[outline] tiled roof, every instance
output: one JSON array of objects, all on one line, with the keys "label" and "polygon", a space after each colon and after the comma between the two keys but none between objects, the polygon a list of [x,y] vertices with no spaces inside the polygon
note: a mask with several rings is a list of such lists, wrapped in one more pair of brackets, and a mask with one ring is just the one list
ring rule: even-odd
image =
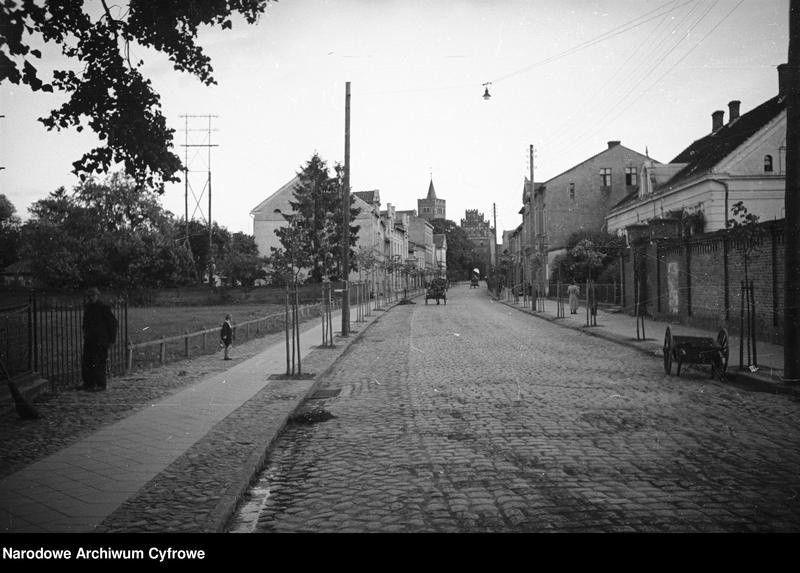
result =
[{"label": "tiled roof", "polygon": [[675,174],[666,184],[671,186],[677,183],[708,171],[718,164],[779,114],[787,106],[784,96],[778,95],[746,113],[712,133],[694,142],[671,161],[671,163],[688,163],[685,167]]},{"label": "tiled roof", "polygon": [[352,193],[357,196],[365,202],[371,205],[377,200],[379,201],[378,197],[379,197],[379,190],[369,190],[367,191],[359,191]]},{"label": "tiled roof", "polygon": [[610,211],[613,211],[618,208],[633,202],[638,198],[639,191],[640,190],[636,189],[624,197],[619,202],[615,204],[611,207]]}]

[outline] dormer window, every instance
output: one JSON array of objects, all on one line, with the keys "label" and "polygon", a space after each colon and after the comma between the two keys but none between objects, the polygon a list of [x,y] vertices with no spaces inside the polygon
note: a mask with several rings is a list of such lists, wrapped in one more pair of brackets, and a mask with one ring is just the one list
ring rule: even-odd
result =
[{"label": "dormer window", "polygon": [[764,156],[764,171],[765,173],[769,173],[773,172],[773,159],[771,155],[768,154]]}]

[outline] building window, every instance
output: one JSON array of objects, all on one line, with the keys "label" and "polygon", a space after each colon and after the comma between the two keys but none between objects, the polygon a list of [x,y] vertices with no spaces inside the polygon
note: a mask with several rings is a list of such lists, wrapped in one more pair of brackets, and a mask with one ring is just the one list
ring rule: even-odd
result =
[{"label": "building window", "polygon": [[574,182],[570,182],[569,186],[569,190],[570,198],[573,202],[575,199],[575,186]]},{"label": "building window", "polygon": [[625,178],[627,186],[637,186],[637,175],[636,168],[632,167],[625,168]]},{"label": "building window", "polygon": [[764,156],[764,171],[765,173],[769,173],[773,172],[773,160],[772,156],[768,154]]},{"label": "building window", "polygon": [[611,168],[600,168],[601,185],[604,187],[611,187]]}]

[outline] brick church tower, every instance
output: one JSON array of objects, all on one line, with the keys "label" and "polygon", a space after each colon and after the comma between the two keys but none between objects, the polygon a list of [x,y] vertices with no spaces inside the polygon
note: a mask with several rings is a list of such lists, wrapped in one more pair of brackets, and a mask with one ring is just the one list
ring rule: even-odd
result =
[{"label": "brick church tower", "polygon": [[434,219],[446,219],[446,200],[437,198],[432,180],[431,178],[426,199],[418,199],[418,216],[430,221]]}]

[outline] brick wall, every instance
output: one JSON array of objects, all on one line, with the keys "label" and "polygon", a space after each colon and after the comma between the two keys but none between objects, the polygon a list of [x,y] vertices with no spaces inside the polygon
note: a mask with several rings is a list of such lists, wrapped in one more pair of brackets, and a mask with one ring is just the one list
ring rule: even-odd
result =
[{"label": "brick wall", "polygon": [[[646,262],[639,271],[647,284],[645,299],[648,314],[654,318],[713,329],[725,328],[734,333],[739,333],[742,297],[741,288],[744,276],[743,244],[737,241],[726,230],[684,239],[666,240],[639,246],[635,255]],[[754,287],[757,338],[779,343],[783,342],[784,257],[783,220],[761,224],[764,233],[761,243],[750,255],[748,261],[748,277]],[[623,278],[625,286],[623,306],[626,312],[633,312],[634,264],[634,248],[628,248],[624,254]]]}]

